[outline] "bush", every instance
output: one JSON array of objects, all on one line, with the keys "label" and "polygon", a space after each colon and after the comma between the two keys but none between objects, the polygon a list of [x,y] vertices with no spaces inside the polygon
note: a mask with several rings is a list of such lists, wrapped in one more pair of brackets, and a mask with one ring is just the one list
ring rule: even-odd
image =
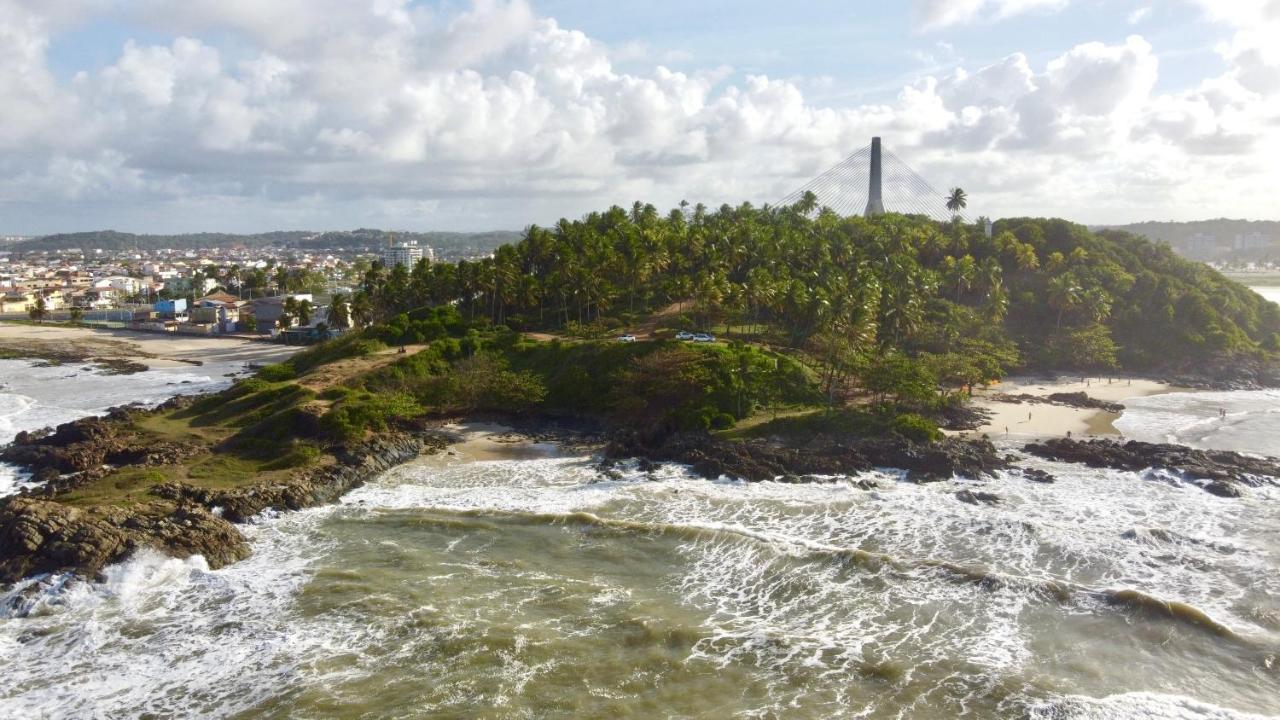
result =
[{"label": "bush", "polygon": [[269,382],[282,382],[292,380],[296,378],[297,374],[294,368],[290,364],[281,363],[266,366],[260,369],[257,376],[263,380]]},{"label": "bush", "polygon": [[307,466],[318,460],[321,454],[319,448],[306,443],[295,443],[276,459],[262,465],[261,470],[279,470]]},{"label": "bush", "polygon": [[714,430],[727,430],[735,425],[735,419],[731,414],[725,413],[719,413],[712,416],[710,420],[710,428]]},{"label": "bush", "polygon": [[335,441],[351,442],[362,438],[367,430],[374,431],[386,430],[392,423],[420,416],[427,411],[410,395],[395,392],[375,394],[365,392],[353,394],[330,409],[319,422],[323,433]]},{"label": "bush", "polygon": [[890,430],[907,439],[922,442],[932,442],[942,439],[943,433],[938,429],[937,425],[928,419],[918,415],[908,413],[894,416],[889,425]]}]

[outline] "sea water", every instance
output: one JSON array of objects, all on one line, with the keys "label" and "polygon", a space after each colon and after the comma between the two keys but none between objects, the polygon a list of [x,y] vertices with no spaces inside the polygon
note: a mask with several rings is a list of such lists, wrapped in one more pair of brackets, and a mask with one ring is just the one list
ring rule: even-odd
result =
[{"label": "sea water", "polygon": [[[1109,471],[1030,459],[1025,464],[1054,473],[1056,484],[1037,484],[1009,472],[988,480],[911,484],[890,471],[801,485],[700,480],[677,464],[603,474],[592,458],[538,446],[511,458],[469,463],[446,455],[398,467],[328,507],[263,516],[244,528],[254,552],[246,561],[212,572],[200,558],[173,559],[146,552],[109,570],[100,584],[53,576],[27,581],[0,598],[0,717],[415,718],[419,717],[946,718],[1243,718],[1280,715],[1280,488],[1246,488],[1242,499],[1222,499],[1162,474]],[[1202,428],[1206,408],[1226,407],[1236,429],[1264,423],[1272,394],[1226,393],[1208,397],[1176,394],[1135,402],[1121,420],[1130,436],[1268,451],[1260,431]],[[999,505],[968,505],[955,492],[974,486],[1000,496]]]}]

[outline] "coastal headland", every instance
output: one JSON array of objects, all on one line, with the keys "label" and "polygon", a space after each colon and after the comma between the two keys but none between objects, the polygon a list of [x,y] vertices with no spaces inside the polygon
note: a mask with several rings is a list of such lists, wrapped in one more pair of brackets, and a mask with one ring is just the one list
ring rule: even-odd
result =
[{"label": "coastal headland", "polygon": [[[619,208],[547,229],[531,227],[522,240],[477,263],[371,266],[356,291],[329,310],[342,335],[304,350],[247,341],[158,337],[23,325],[0,328],[6,356],[121,365],[205,362],[216,353],[265,366],[219,393],[18,434],[0,460],[25,468],[35,483],[21,494],[0,500],[0,581],[65,570],[88,576],[144,547],[175,555],[200,553],[214,566],[234,561],[247,551],[236,525],[267,509],[287,510],[328,502],[390,467],[453,442],[446,425],[460,420],[500,422],[539,438],[587,434],[601,445],[601,472],[635,459],[648,468],[678,462],[704,478],[824,484],[887,469],[909,484],[1014,476],[1049,485],[1052,472],[1027,465],[1028,457],[1129,471],[1156,469],[1167,480],[1231,499],[1280,478],[1275,461],[1105,438],[1124,400],[1181,386],[1238,389],[1280,385],[1280,308],[1248,289],[1132,235],[1090,230],[1061,220],[1006,219],[992,227],[909,216],[842,217],[820,213],[809,196],[786,208],[731,207],[662,217],[653,207]],[[956,502],[999,505],[997,494],[965,487]],[[1058,370],[1071,379],[1049,383],[1016,379]]]}]

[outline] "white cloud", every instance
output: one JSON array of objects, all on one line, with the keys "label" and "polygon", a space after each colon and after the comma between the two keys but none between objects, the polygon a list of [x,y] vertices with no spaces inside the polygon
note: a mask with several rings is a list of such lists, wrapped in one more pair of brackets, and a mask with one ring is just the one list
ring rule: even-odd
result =
[{"label": "white cloud", "polygon": [[[968,187],[979,213],[1059,213],[1095,222],[1184,211],[1264,215],[1273,205],[1257,187],[1274,187],[1277,171],[1256,158],[1273,156],[1279,89],[1269,85],[1267,47],[1250,35],[1278,0],[1213,15],[1238,30],[1222,51],[1227,70],[1179,94],[1155,91],[1159,67],[1153,47],[1138,35],[1117,44],[1084,43],[1036,65],[1021,53],[984,67],[921,77],[888,103],[847,108],[823,107],[805,93],[827,91],[830,80],[752,75],[737,80],[728,67],[682,72],[668,68],[646,47],[611,48],[535,13],[521,0],[480,0],[456,16],[430,14],[399,0],[283,0],[268,7],[246,0],[140,1],[127,7],[178,38],[166,44],[125,43],[114,62],[61,84],[46,69],[49,38],[71,20],[45,15],[34,1],[0,0],[0,103],[7,121],[0,124],[0,198],[32,205],[105,198],[142,224],[159,202],[190,228],[305,227],[400,224],[421,227],[515,226],[639,198],[670,205],[683,198],[714,203],[775,200],[878,134],[936,184]],[[1056,2],[960,0],[932,21],[954,23],[1061,5]],[[1210,190],[1185,191],[1195,177],[1221,178]],[[238,39],[228,47],[210,43],[228,32]]]},{"label": "white cloud", "polygon": [[1057,10],[1066,6],[1070,0],[914,0],[915,13],[923,29],[930,30],[954,25],[1003,19],[1035,10]]}]

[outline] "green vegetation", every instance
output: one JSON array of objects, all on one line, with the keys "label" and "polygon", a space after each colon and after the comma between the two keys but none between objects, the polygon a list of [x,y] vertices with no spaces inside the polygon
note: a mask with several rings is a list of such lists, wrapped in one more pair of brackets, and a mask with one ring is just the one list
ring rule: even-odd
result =
[{"label": "green vegetation", "polygon": [[[169,478],[225,486],[330,461],[330,455],[374,432],[419,426],[425,419],[487,413],[575,418],[655,435],[688,430],[715,431],[727,436],[803,438],[824,431],[871,437],[890,433],[923,442],[941,437],[933,419],[979,386],[1017,368],[1161,370],[1223,360],[1274,360],[1280,349],[1280,308],[1206,267],[1179,260],[1169,249],[1119,231],[1097,233],[1060,220],[1015,219],[998,222],[991,238],[981,226],[901,216],[841,217],[814,207],[811,195],[791,208],[681,208],[661,217],[652,206],[608,210],[546,229],[531,226],[518,244],[501,246],[488,260],[366,269],[359,291],[337,300],[336,323],[353,329],[181,410],[147,418],[137,424],[151,438],[207,441],[214,450],[176,467],[119,470],[81,492],[80,501],[127,500],[139,490]],[[674,340],[674,328],[711,330],[723,327],[728,341],[690,343]],[[639,342],[618,342],[609,336],[624,329],[643,336]],[[952,195],[952,211],[964,209],[962,190]]]},{"label": "green vegetation", "polygon": [[[551,228],[529,227],[523,240],[477,262],[370,268],[350,303],[351,320],[388,344],[426,342],[458,333],[458,325],[554,331],[588,340],[670,308],[698,329],[738,327],[742,340],[784,349],[813,369],[832,407],[865,392],[923,406],[925,385],[938,385],[944,394],[994,380],[1013,369],[1144,370],[1189,367],[1220,359],[1273,359],[1280,346],[1280,310],[1206,267],[1180,260],[1169,249],[1125,233],[1097,232],[1060,220],[1015,219],[998,222],[991,238],[982,226],[889,214],[873,218],[843,217],[817,209],[809,196],[793,207],[682,208],[662,217],[652,206],[637,204],[629,212],[617,207]],[[966,200],[959,190],[948,201],[957,212]]]}]

